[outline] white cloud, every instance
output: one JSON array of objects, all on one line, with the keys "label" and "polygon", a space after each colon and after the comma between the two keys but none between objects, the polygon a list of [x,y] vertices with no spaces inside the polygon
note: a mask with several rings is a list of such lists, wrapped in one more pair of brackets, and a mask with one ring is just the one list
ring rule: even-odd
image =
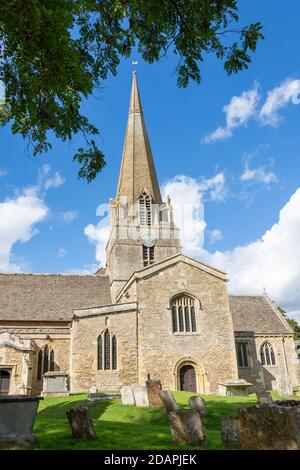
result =
[{"label": "white cloud", "polygon": [[300,103],[300,80],[296,80],[291,78],[287,78],[281,85],[268,92],[267,99],[261,110],[259,115],[261,122],[265,125],[276,125],[280,122],[281,118],[279,114],[279,110],[284,107],[291,103],[295,104],[295,105]]},{"label": "white cloud", "polygon": [[300,245],[299,241],[300,229],[300,187],[292,196],[285,206],[280,211],[278,221],[259,239],[247,245],[237,247],[231,251],[210,253],[205,250],[199,250],[199,258],[206,262],[227,272],[230,280],[229,286],[232,293],[252,294],[261,293],[265,287],[270,297],[275,300],[277,304],[291,311],[300,313]]},{"label": "white cloud", "polygon": [[37,232],[36,225],[47,217],[48,209],[39,193],[39,189],[35,186],[26,188],[18,195],[13,198],[9,198],[0,203],[0,271],[20,270],[19,266],[14,265],[11,261],[13,246],[18,242],[28,242]]},{"label": "white cloud", "polygon": [[66,222],[71,222],[78,218],[79,216],[79,215],[78,211],[74,210],[70,210],[63,213],[61,215],[62,220]]},{"label": "white cloud", "polygon": [[209,238],[209,243],[212,244],[216,243],[218,241],[222,240],[223,238],[222,232],[218,229],[215,229],[208,232]]},{"label": "white cloud", "polygon": [[228,105],[224,106],[223,110],[226,114],[226,126],[218,128],[203,139],[203,143],[209,143],[228,138],[232,136],[232,130],[246,124],[251,117],[255,116],[258,102],[260,98],[259,94],[258,85],[256,82],[254,87],[248,91],[244,91],[240,96],[234,96]]},{"label": "white cloud", "polygon": [[58,252],[58,256],[59,258],[63,258],[67,255],[67,251],[63,248],[59,248]]},{"label": "white cloud", "polygon": [[[61,176],[59,172],[55,172],[54,175],[49,178],[45,180],[44,186],[46,190],[49,190],[51,188],[57,188],[61,186],[65,182],[65,178]],[[48,173],[51,170],[47,170]],[[45,164],[44,167],[46,166]]]},{"label": "white cloud", "polygon": [[108,208],[106,204],[98,206],[95,214],[103,218],[100,221],[97,225],[90,224],[85,227],[84,232],[88,239],[90,243],[96,247],[96,251],[95,256],[97,261],[101,266],[105,266],[106,258],[105,250],[106,244],[108,240],[109,234],[109,223],[107,213]]},{"label": "white cloud", "polygon": [[241,180],[244,181],[256,181],[268,185],[271,183],[277,183],[278,179],[275,173],[271,171],[268,171],[261,167],[255,169],[251,169],[248,167],[246,167],[243,174],[242,173]]}]

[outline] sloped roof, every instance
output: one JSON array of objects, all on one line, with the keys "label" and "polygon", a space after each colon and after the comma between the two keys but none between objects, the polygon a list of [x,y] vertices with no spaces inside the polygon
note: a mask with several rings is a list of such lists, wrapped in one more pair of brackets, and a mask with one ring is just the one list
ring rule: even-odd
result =
[{"label": "sloped roof", "polygon": [[290,328],[276,307],[266,296],[248,296],[232,295],[229,297],[230,309],[232,314],[234,329],[234,331],[251,331],[257,333],[291,334],[292,332]]},{"label": "sloped roof", "polygon": [[73,310],[79,308],[96,307],[102,305],[107,305],[111,303],[109,276],[87,275],[83,276],[77,275],[64,275],[4,274],[0,274],[0,322],[4,320],[21,321],[71,321]]}]

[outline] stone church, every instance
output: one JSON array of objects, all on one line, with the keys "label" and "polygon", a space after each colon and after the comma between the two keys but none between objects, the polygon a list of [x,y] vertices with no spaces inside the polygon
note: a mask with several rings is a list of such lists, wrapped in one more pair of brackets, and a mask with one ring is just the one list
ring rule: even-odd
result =
[{"label": "stone church", "polygon": [[43,390],[43,378],[53,375],[67,377],[69,392],[87,391],[92,386],[100,390],[117,390],[123,385],[135,383],[144,384],[148,378],[161,380],[163,388],[171,390],[188,390],[206,394],[218,394],[220,384],[234,383],[243,378],[255,388],[275,388],[278,377],[288,377],[292,385],[300,384],[299,361],[295,351],[293,332],[273,302],[265,295],[229,295],[227,274],[181,253],[180,234],[174,222],[171,200],[162,201],[140,99],[136,76],[134,71],[126,134],[117,191],[109,206],[110,234],[106,248],[107,264],[92,276],[0,273],[0,394],[40,394]]}]

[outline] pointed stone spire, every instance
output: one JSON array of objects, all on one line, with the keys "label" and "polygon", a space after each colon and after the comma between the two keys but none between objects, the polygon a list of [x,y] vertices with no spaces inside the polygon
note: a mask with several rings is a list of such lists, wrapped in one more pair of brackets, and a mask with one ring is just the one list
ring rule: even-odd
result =
[{"label": "pointed stone spire", "polygon": [[129,206],[136,203],[141,193],[145,190],[149,193],[152,198],[154,204],[162,204],[161,196],[155,169],[149,140],[145,124],[138,88],[136,76],[136,72],[134,70],[133,77],[127,127],[123,151],[122,160],[117,192],[117,197],[126,197]]}]

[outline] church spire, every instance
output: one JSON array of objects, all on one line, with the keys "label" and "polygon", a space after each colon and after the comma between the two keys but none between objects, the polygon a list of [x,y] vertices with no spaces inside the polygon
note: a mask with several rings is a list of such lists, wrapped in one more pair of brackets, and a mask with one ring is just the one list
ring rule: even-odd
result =
[{"label": "church spire", "polygon": [[134,70],[133,76],[127,127],[123,151],[122,160],[117,192],[117,197],[127,197],[127,201],[129,206],[136,203],[139,197],[144,190],[148,192],[155,204],[162,204],[161,196],[155,169],[149,140],[145,124],[137,82],[136,73]]}]

